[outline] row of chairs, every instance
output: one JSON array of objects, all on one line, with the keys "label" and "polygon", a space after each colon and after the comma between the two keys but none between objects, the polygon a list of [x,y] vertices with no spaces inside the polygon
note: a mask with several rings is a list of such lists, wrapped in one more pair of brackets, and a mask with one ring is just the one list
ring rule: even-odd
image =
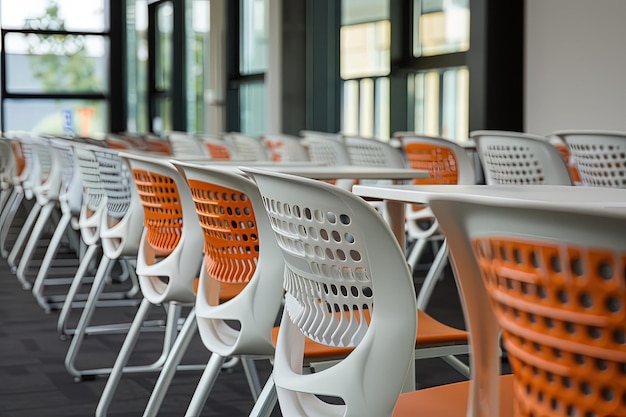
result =
[{"label": "row of chairs", "polygon": [[[147,270],[148,265],[142,265],[140,261],[137,265],[137,271],[142,288],[144,299],[134,322],[129,331],[129,335],[123,348],[113,369],[102,369],[87,371],[78,371],[70,365],[67,370],[76,375],[82,377],[103,374],[110,372],[109,381],[99,408],[99,413],[105,413],[119,379],[122,373],[131,371],[129,368],[124,366],[125,357],[132,349],[132,345],[135,341],[135,336],[139,330],[143,318],[142,314],[147,308],[148,304],[172,303],[170,304],[181,303],[180,297],[178,295],[171,298],[163,295],[164,288],[170,288],[169,282],[185,282],[179,278],[181,275],[186,276],[191,276],[188,274],[181,274],[181,271],[176,271],[177,280],[170,276],[168,283],[164,285],[162,281],[153,275],[156,272]],[[97,148],[93,148],[89,145],[77,144],[71,144],[75,152],[77,161],[83,161],[77,165],[81,168],[82,177],[87,178],[83,181],[84,201],[82,213],[89,212],[96,213],[104,200],[111,203],[114,206],[112,197],[120,198],[120,194],[113,193],[105,195],[96,191],[99,189],[98,185],[103,179],[103,168],[107,168],[107,164],[102,162],[102,158],[93,158],[94,155],[105,154],[112,159],[116,153],[109,150]],[[142,162],[149,164],[151,170],[144,170],[134,167],[135,182],[139,191],[144,185],[147,189],[147,195],[144,206],[144,217],[160,216],[167,211],[158,205],[158,193],[154,190],[162,190],[163,183],[170,184],[176,183],[171,177],[175,177],[175,171],[169,170],[170,178],[160,174],[153,164],[159,159],[154,154]],[[96,305],[95,301],[101,293],[101,288],[106,268],[100,267],[97,276],[94,280],[89,297],[92,302],[86,305],[76,330],[72,335],[71,345],[66,362],[66,366],[72,363],[71,358],[74,358],[79,344],[87,329],[86,326],[90,319],[93,309]],[[147,258],[154,260],[160,258],[158,271],[158,278],[167,276],[167,269],[162,261],[169,256],[168,253],[172,248],[158,246],[168,243],[175,242],[178,249],[178,243],[170,234],[169,238],[161,236],[163,239],[155,245],[155,241],[150,242],[150,240],[146,237],[140,241],[139,253],[143,255],[139,258],[145,260],[146,247],[142,248],[141,243],[149,246]],[[189,240],[190,232],[182,233],[182,223],[179,221],[180,213],[173,215],[179,220],[171,219],[164,221],[170,224],[170,227],[163,227],[163,219],[151,219],[157,221],[152,230],[149,226],[151,222],[150,219],[144,221],[147,229],[146,235],[150,235],[150,231],[154,232],[154,238],[165,230],[174,233],[174,235],[185,235]],[[154,369],[159,369],[164,363],[168,366],[164,367],[170,372],[173,369],[171,363],[176,360],[174,355],[170,355],[170,351],[179,354],[185,350],[180,350],[175,343],[172,351],[164,350],[164,356],[161,358],[167,358],[167,362],[162,361],[154,365]],[[311,358],[323,361],[328,360],[328,354],[318,346],[313,349]],[[186,328],[193,328],[193,320],[186,320],[185,325],[181,331],[181,336],[176,342],[184,343],[184,335],[188,335]],[[463,332],[453,331],[453,336],[458,341],[462,341],[466,337]],[[422,344],[426,343],[430,347],[425,351],[432,350],[433,341],[432,337],[421,341]],[[140,164],[137,155],[127,155],[128,161],[134,161],[133,164]],[[118,166],[109,172],[126,173],[122,166]],[[434,330],[443,331],[448,331],[445,327],[434,324]],[[440,355],[434,351],[423,355],[425,356]],[[91,228],[86,225],[83,230],[89,230],[94,234],[92,229],[97,229],[97,227]],[[114,221],[115,224],[123,222],[124,216],[116,221]],[[171,336],[167,345],[173,344],[173,336]],[[183,262],[184,265],[193,265],[195,262]],[[156,394],[164,392],[158,389],[154,389]],[[191,255],[195,251],[187,250],[185,252]],[[450,351],[460,352],[459,348],[454,348]],[[74,279],[73,284],[80,282],[80,279]],[[197,241],[190,247],[198,247]],[[210,366],[206,368],[216,370],[215,366]],[[103,257],[101,262],[107,263],[108,261]],[[161,162],[162,167],[168,165],[162,161]],[[159,295],[149,293],[154,290]],[[175,232],[180,225],[181,229],[179,232]],[[332,353],[331,357],[337,356],[337,353]],[[167,379],[167,374],[163,372],[164,378]],[[187,294],[189,294],[189,285],[187,285]],[[252,391],[258,393],[258,387]],[[129,201],[134,201],[131,194]],[[109,169],[112,167],[111,162],[109,161]],[[126,185],[128,185],[128,178],[126,178]],[[185,217],[189,218],[189,211]],[[95,222],[91,219],[91,226]],[[151,288],[153,284],[157,289]],[[124,174],[119,176],[124,179]],[[259,355],[258,350],[254,355]],[[187,198],[187,204],[189,207],[189,201]],[[152,215],[148,212],[152,209]],[[172,320],[175,324],[178,320]],[[164,188],[171,191],[174,189]],[[65,303],[64,307],[70,305]],[[420,341],[418,338],[417,342],[419,345]],[[193,314],[188,317],[195,317]],[[152,405],[152,408],[159,406]],[[182,188],[174,187],[178,190]],[[176,227],[171,226],[176,223]],[[176,265],[181,265],[179,261]],[[424,313],[423,317],[428,317]],[[134,225],[138,224],[135,220]],[[164,196],[168,198],[172,196]],[[156,237],[156,241],[160,240]],[[72,298],[68,296],[68,300]]]},{"label": "row of chairs", "polygon": [[[206,368],[205,373],[190,407],[190,416],[199,411],[206,398],[210,389],[211,384],[214,382],[217,371],[223,362],[224,358],[231,355],[234,352],[227,349],[233,349],[226,342],[230,340],[239,340],[242,334],[237,335],[237,331],[226,324],[225,319],[233,319],[233,317],[220,317],[221,321],[215,322],[215,316],[212,315],[210,307],[215,307],[214,303],[219,303],[219,297],[216,292],[216,288],[223,289],[227,289],[232,283],[234,274],[231,270],[223,271],[216,260],[225,253],[229,253],[229,246],[217,245],[217,248],[211,245],[207,236],[211,236],[214,240],[216,235],[225,237],[224,224],[228,224],[233,221],[241,222],[241,218],[234,220],[225,217],[220,220],[220,213],[214,213],[215,207],[222,207],[226,210],[227,201],[238,201],[250,199],[254,203],[254,198],[249,197],[258,194],[255,187],[239,190],[242,185],[236,182],[242,180],[241,174],[233,170],[232,166],[226,170],[227,165],[221,168],[209,168],[192,163],[178,162],[172,164],[168,158],[159,158],[154,155],[147,156],[129,152],[129,153],[122,154],[123,158],[129,165],[134,174],[134,180],[138,190],[142,190],[140,184],[145,187],[144,192],[143,201],[144,215],[148,216],[148,209],[151,207],[155,229],[165,229],[173,232],[174,236],[169,235],[169,239],[158,240],[156,231],[154,237],[158,242],[155,250],[154,241],[150,244],[148,258],[155,260],[159,258],[167,259],[168,251],[173,248],[166,246],[173,241],[178,245],[181,236],[189,236],[190,232],[182,233],[182,229],[188,222],[180,222],[180,215],[182,209],[183,218],[189,219],[189,216],[199,215],[204,232],[205,242],[205,257],[213,262],[211,266],[216,269],[210,270],[208,263],[204,268],[200,268],[202,272],[200,279],[198,298],[202,295],[206,298],[204,306],[209,306],[204,313],[199,313],[196,295],[191,292],[192,299],[191,304],[196,303],[195,316],[191,315],[188,317],[202,317],[205,319],[200,332],[201,335],[208,335],[202,338],[210,349],[214,354],[213,358]],[[306,285],[298,281],[302,271],[298,270],[294,270],[292,275],[293,281],[290,285],[292,285],[293,291],[287,292],[297,300],[295,293],[300,297],[308,297],[307,304],[297,303],[292,301],[291,307],[296,310],[291,310],[293,314],[290,316],[292,320],[298,314],[301,318],[301,322],[306,323],[308,327],[313,324],[318,327],[313,329],[309,327],[305,334],[312,337],[315,341],[326,343],[331,339],[333,345],[343,346],[348,341],[347,345],[356,344],[360,339],[366,330],[363,324],[372,308],[371,302],[374,296],[368,294],[373,288],[366,290],[369,286],[361,282],[355,286],[354,276],[362,277],[355,272],[346,271],[347,279],[351,284],[340,285],[335,281],[325,283],[330,290],[323,291],[321,283],[316,286],[311,286],[310,280]],[[281,222],[277,221],[270,223],[281,237],[278,247],[284,251],[288,249],[290,256],[294,256],[294,252],[293,247],[288,246],[288,241],[294,239],[292,230],[299,230],[298,225],[294,225],[295,229],[285,225],[290,224],[296,216],[286,213],[284,209],[274,207],[274,203],[269,203],[272,201],[283,201],[286,188],[277,188],[276,191],[269,192],[270,198],[264,195],[264,199],[256,206],[247,207],[234,204],[228,211],[236,213],[238,208],[240,213],[245,212],[247,208],[257,214],[263,210],[272,208],[276,217],[285,216],[292,218]],[[311,322],[316,315],[315,311],[317,311],[317,317],[325,317],[321,313],[325,311],[323,308],[319,310],[320,306],[324,307],[325,304],[316,303],[310,304],[312,294],[320,300],[324,300],[329,299],[327,305],[331,306],[330,310],[334,310],[334,306],[338,299],[344,300],[353,292],[359,294],[359,301],[354,309],[350,308],[342,313],[341,311],[336,311],[334,316],[331,314],[331,322],[344,332],[344,337],[336,340],[332,338],[329,339],[329,334],[336,334],[327,330],[317,334],[314,332],[321,329],[321,323],[315,321]],[[156,385],[161,388],[155,389],[155,394],[149,404],[149,409],[156,411],[158,408],[159,396],[163,395],[164,390],[171,379],[172,373],[177,367],[180,355],[184,352],[185,337],[182,335],[188,335],[194,331],[192,321],[188,319],[185,322],[185,326],[176,342],[172,351],[166,355],[167,359],[164,363],[166,372],[161,373],[162,377]],[[157,278],[168,275],[161,268],[161,264],[159,261],[159,272],[149,271],[140,272],[141,268],[137,264],[137,271],[141,282],[142,277],[147,276],[151,285],[157,284],[158,294],[163,295],[163,290],[169,287],[172,281],[176,281],[170,275],[167,286],[162,280]],[[355,249],[354,242],[349,242],[357,236],[364,233],[362,229],[368,229],[370,223],[364,223],[366,226],[357,227],[359,223],[355,222],[356,229],[350,229],[350,232],[341,231],[344,236],[349,236],[348,243],[347,250],[353,250],[357,253],[365,249]],[[112,383],[107,385],[107,389],[110,385],[114,389],[116,377],[118,379],[125,370],[124,364],[119,365],[123,359],[123,355],[120,356],[109,379]],[[271,402],[271,387],[265,391],[258,403],[261,408],[266,409]],[[261,172],[255,172],[253,168],[248,173],[253,176],[261,188],[261,182],[260,178],[279,176]],[[329,385],[321,392],[317,394],[340,394],[341,391],[338,384],[334,386]],[[258,230],[254,230],[257,239],[263,242],[273,240],[267,238],[268,234],[267,230],[263,233]],[[246,261],[239,260],[236,264],[236,269],[240,272],[245,265],[249,266],[255,262],[249,259]],[[374,270],[378,267],[386,265],[383,260],[377,261],[381,265],[375,266],[373,258],[364,270]],[[373,411],[379,408],[369,408],[369,413],[362,409],[362,414],[356,413],[353,415],[383,415]],[[162,196],[164,200],[169,202],[168,208],[159,206],[159,193],[166,195]],[[273,349],[270,342],[267,352],[258,353],[253,353],[254,356],[259,355],[272,356]],[[239,236],[239,242],[254,240],[253,236],[244,234]],[[251,246],[246,246],[244,252],[254,259],[254,250],[250,249]],[[349,393],[341,396],[347,406],[350,402],[349,408],[353,407],[353,402],[347,400]],[[189,201],[195,202],[190,211],[184,212],[185,200],[190,207]],[[425,326],[428,320],[421,316],[417,316],[421,326]],[[288,298],[286,304],[285,315],[283,323],[288,315],[290,303]],[[281,406],[284,410],[288,410],[283,405],[295,400],[292,398],[288,400],[281,401]],[[254,223],[256,221],[258,226],[263,219],[255,216],[250,222]],[[259,252],[256,267],[260,267],[260,254],[264,252],[259,250],[261,247],[259,243],[258,248]],[[312,310],[307,312],[307,316],[303,316],[302,306],[306,306]],[[305,203],[300,203],[299,211],[304,212],[306,207],[310,208]],[[341,225],[345,221],[351,224],[356,215],[353,217],[347,218],[341,221]],[[181,194],[186,194],[185,188],[189,188],[190,192],[191,198],[181,196]],[[334,355],[334,358],[342,357],[348,352],[344,351]],[[325,200],[311,200],[306,199],[302,201],[315,201],[315,204],[321,204],[322,201],[326,204]],[[168,219],[163,219],[163,213],[169,213],[174,215]],[[337,373],[336,377],[341,374],[340,367],[332,367]],[[358,242],[368,242],[377,238],[368,239],[360,238]],[[363,154],[366,145],[360,148],[352,147]],[[160,304],[165,300],[156,298],[152,303]],[[254,392],[258,393],[259,389],[251,382],[251,386]],[[359,352],[367,352],[369,355],[368,347],[363,347]],[[382,370],[376,369],[375,374],[385,375]],[[397,366],[403,366],[405,371],[407,368],[407,364],[402,362]],[[247,278],[241,278],[241,274],[237,274],[239,280],[245,282]],[[142,292],[145,288],[152,288],[147,283],[142,286]],[[242,295],[247,291],[252,294],[255,290],[250,289],[242,291]],[[311,402],[316,403],[316,399],[310,398],[304,402]],[[302,215],[299,221],[306,222],[306,216]],[[297,402],[301,401],[301,395],[297,395],[295,399]],[[389,411],[389,404],[383,402],[383,406]],[[273,178],[270,180],[265,179],[261,181],[283,181]],[[193,284],[185,286],[189,294],[189,288],[193,288]],[[330,406],[317,404],[325,410]],[[299,241],[308,236],[298,236],[297,240]],[[368,255],[373,257],[373,251],[367,250]],[[331,210],[330,213],[340,213],[340,210]],[[225,306],[230,303],[226,302],[221,309],[228,310]],[[150,221],[146,221],[147,230],[149,230]],[[383,305],[383,301],[377,301],[377,306]],[[178,207],[176,204],[172,205],[171,201],[178,201]],[[458,340],[462,340],[466,336],[460,335]],[[386,254],[382,248],[380,252],[393,257],[393,255]],[[294,369],[301,365],[297,361]],[[275,225],[283,225],[284,229],[279,228]],[[372,404],[363,400],[362,404]],[[211,250],[214,257],[208,256]],[[226,330],[224,334],[220,333],[219,330]],[[340,266],[345,267],[345,263],[339,263]],[[240,195],[231,193],[236,190]],[[332,227],[336,227],[336,218],[335,220]],[[242,251],[241,246],[238,246],[240,254]],[[349,142],[349,138],[344,138],[345,142]],[[402,276],[404,272],[400,271],[398,275]],[[215,231],[215,222],[217,222],[218,226]],[[232,231],[229,231],[228,236],[232,236]],[[298,183],[298,187],[304,187],[302,184]],[[262,328],[264,326],[257,326],[257,330]],[[331,222],[332,217],[325,220]],[[326,224],[325,226],[330,228],[332,225]],[[404,357],[396,353],[396,357]],[[275,374],[273,380],[278,381]],[[336,245],[331,250],[337,250]],[[134,328],[139,329],[139,323]],[[383,332],[379,327],[377,332]],[[393,391],[395,386],[391,386],[391,391]],[[279,388],[279,397],[281,394],[281,388]],[[230,264],[232,267],[233,263],[231,258]],[[219,277],[223,273],[226,277]],[[232,295],[224,298],[228,299],[233,296]],[[276,282],[276,273],[273,277]],[[354,352],[349,357],[354,357],[359,355],[353,356]],[[295,397],[292,395],[287,395],[287,397]],[[294,205],[290,210],[295,210]],[[248,284],[245,288],[252,287]],[[243,327],[239,332],[244,332]],[[181,176],[177,181],[177,175]],[[250,186],[250,180],[246,186]],[[193,262],[187,264],[193,266]],[[207,271],[213,272],[207,275]],[[334,284],[336,290],[332,290]],[[391,372],[392,366],[387,372]],[[403,379],[402,384],[407,383]],[[173,193],[168,196],[167,192]],[[145,293],[144,291],[144,297],[148,298]],[[337,304],[340,305],[351,305],[349,304]],[[266,339],[267,343],[267,333],[265,333]],[[437,139],[433,137],[433,142]],[[466,150],[462,150],[464,155]],[[448,163],[452,159],[447,159]],[[216,197],[206,197],[208,196],[218,196]],[[213,198],[218,198],[215,200],[210,200]],[[266,236],[265,240],[261,236]],[[400,254],[404,254],[401,249]],[[326,262],[331,262],[327,258]],[[360,268],[355,267],[355,271]],[[305,318],[310,316],[310,320]],[[182,346],[178,348],[178,343]],[[225,352],[220,355],[220,351]],[[107,396],[103,394],[103,399]],[[243,164],[238,161],[237,164]],[[202,221],[204,215],[205,221]],[[352,275],[352,281],[349,279]],[[306,292],[302,289],[308,289]],[[481,142],[480,138],[477,143]],[[325,190],[320,193],[324,194]],[[274,256],[278,253],[275,251]],[[334,275],[332,278],[337,279]],[[258,313],[255,317],[260,316]],[[339,154],[335,151],[335,155]],[[281,183],[281,187],[285,185]],[[378,290],[374,293],[378,294]],[[279,301],[276,305],[280,305]],[[332,320],[333,316],[336,320]],[[132,350],[132,346],[128,349]],[[381,363],[385,363],[381,359]],[[251,381],[255,379],[251,377]],[[105,405],[101,400],[101,404]],[[365,305],[368,307],[361,307]]]}]

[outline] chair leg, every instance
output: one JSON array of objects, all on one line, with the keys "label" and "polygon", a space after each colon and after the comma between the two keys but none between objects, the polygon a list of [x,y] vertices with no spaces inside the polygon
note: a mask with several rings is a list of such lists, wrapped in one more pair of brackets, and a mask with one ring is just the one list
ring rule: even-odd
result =
[{"label": "chair leg", "polygon": [[2,257],[6,259],[10,253],[6,248],[6,243],[10,229],[21,204],[24,199],[24,193],[18,189],[14,188],[9,198],[0,215],[0,253]]},{"label": "chair leg", "polygon": [[[181,307],[175,304],[168,305],[168,314],[162,352],[161,356],[151,365],[141,366],[125,367],[128,361],[136,343],[144,321],[152,305],[148,300],[144,298],[133,321],[113,367],[110,371],[109,377],[103,391],[96,409],[96,417],[101,417],[106,415],[118,386],[124,372],[149,372],[161,369],[169,353],[175,339]],[[89,374],[102,374],[104,370],[93,370]],[[87,374],[83,371],[83,375]]]},{"label": "chair leg", "polygon": [[29,238],[19,263],[16,274],[18,279],[22,285],[24,289],[30,289],[32,286],[26,277],[26,271],[32,259],[34,251],[38,245],[41,234],[49,219],[54,207],[54,203],[51,202],[42,207]]},{"label": "chair leg", "polygon": [[256,402],[261,392],[261,388],[258,373],[253,359],[249,357],[242,357],[242,363],[250,389],[254,401]]},{"label": "chair leg", "polygon": [[51,311],[51,306],[45,298],[43,294],[46,279],[52,263],[55,258],[59,248],[62,238],[65,234],[71,219],[71,214],[68,213],[63,215],[60,219],[55,229],[46,251],[32,287],[32,291],[33,295],[42,308],[48,313]]},{"label": "chair leg", "polygon": [[13,269],[17,268],[19,254],[22,252],[35,223],[39,215],[41,208],[40,204],[35,204],[30,211],[9,253],[7,259],[9,266]]},{"label": "chair leg", "polygon": [[444,239],[436,255],[419,292],[417,300],[417,309],[425,310],[427,306],[436,284],[441,276],[446,265],[449,253],[447,242]]},{"label": "chair leg", "polygon": [[225,358],[215,353],[212,353],[208,363],[197,386],[187,410],[184,417],[195,417],[199,416],[216,381]]},{"label": "chair leg", "polygon": [[412,269],[414,270],[427,243],[427,239],[417,239],[410,251],[407,257],[407,262]]},{"label": "chair leg", "polygon": [[277,394],[276,389],[273,378],[273,372],[269,377],[259,396],[254,405],[254,406],[249,415],[251,417],[269,417],[274,409],[277,402]]},{"label": "chair leg", "polygon": [[[57,330],[60,336],[62,337],[70,334],[67,327],[67,324],[72,307],[79,290],[84,283],[84,279],[85,277],[92,258],[95,254],[99,247],[99,245],[90,245],[81,261],[74,277],[60,311],[57,323]],[[97,285],[98,276],[103,268],[108,268],[110,263],[110,259],[103,255],[100,261],[92,287]],[[87,300],[92,300],[91,290]],[[94,294],[97,298],[100,293]],[[86,304],[84,309],[88,308]],[[75,328],[74,333],[77,332]]]},{"label": "chair leg", "polygon": [[197,328],[197,321],[194,308],[192,309],[185,321],[182,328],[160,373],[157,381],[154,387],[143,415],[145,417],[153,417],[157,415],[162,404],[164,398],[176,372],[178,366],[187,350],[188,346],[196,332]]}]

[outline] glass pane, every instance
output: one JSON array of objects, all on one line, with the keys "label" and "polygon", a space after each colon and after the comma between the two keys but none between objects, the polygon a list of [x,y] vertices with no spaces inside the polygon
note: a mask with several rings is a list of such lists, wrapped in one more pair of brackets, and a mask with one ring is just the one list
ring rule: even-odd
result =
[{"label": "glass pane", "polygon": [[240,128],[242,133],[254,136],[258,136],[264,133],[265,125],[265,84],[256,82],[241,84],[239,89],[240,109]]},{"label": "glass pane", "polygon": [[186,15],[190,22],[186,25],[187,65],[187,107],[188,111],[187,120],[187,131],[205,133],[208,129],[204,122],[209,118],[205,115],[206,108],[204,99],[208,96],[210,53],[209,49],[210,13],[209,0],[187,0],[187,11]]},{"label": "glass pane", "polygon": [[350,80],[343,83],[343,101],[342,124],[342,132],[346,135],[358,135],[359,131],[358,125],[359,111],[358,113],[359,87],[359,81],[355,80]]},{"label": "glass pane", "polygon": [[374,130],[374,81],[370,78],[360,80],[359,109],[359,135],[365,137],[372,137]]},{"label": "glass pane", "polygon": [[342,27],[340,35],[340,71],[342,79],[347,79],[388,74],[390,70],[390,21],[381,21]]},{"label": "glass pane", "polygon": [[168,97],[163,98],[155,98],[153,125],[153,132],[159,135],[169,132],[173,130],[172,113],[172,100]]},{"label": "glass pane", "polygon": [[414,56],[429,56],[469,50],[469,29],[470,19],[469,0],[414,0],[414,8],[415,12],[413,25],[414,29]]},{"label": "glass pane", "polygon": [[102,32],[108,29],[108,20],[106,16],[105,0],[27,0],[23,1],[9,0],[0,1],[1,26],[5,28],[19,29],[24,28],[58,30],[94,32]]},{"label": "glass pane", "polygon": [[71,133],[83,136],[97,136],[107,131],[108,117],[106,102],[102,100],[64,100],[42,99],[5,99],[4,104],[5,131],[32,131],[37,133],[59,135]]},{"label": "glass pane", "polygon": [[108,38],[101,36],[52,35],[9,33],[5,36],[6,48],[6,68],[7,90],[14,93],[87,92],[95,92],[104,93],[108,91],[108,74],[107,70],[108,58],[107,48]]},{"label": "glass pane", "polygon": [[389,19],[389,0],[342,0],[342,25],[350,25],[359,23],[370,22]]},{"label": "glass pane", "polygon": [[174,23],[173,8],[171,2],[167,2],[158,5],[156,29],[157,33],[156,52],[156,64],[155,72],[156,88],[160,90],[166,91],[171,88],[171,75],[173,56],[173,27]]},{"label": "glass pane", "polygon": [[451,68],[438,71],[419,72],[409,78],[409,84],[414,91],[409,91],[409,105],[413,105],[413,114],[414,118],[412,128],[416,133],[430,135],[446,137],[460,142],[468,140],[469,124],[469,70],[465,67]]},{"label": "glass pane", "polygon": [[148,122],[147,97],[147,68],[148,62],[147,27],[147,0],[127,0],[127,28],[126,32],[127,38],[127,102],[128,112],[127,131],[135,133],[149,131]]},{"label": "glass pane", "polygon": [[244,75],[263,73],[267,67],[267,39],[266,16],[266,0],[241,0],[240,50],[240,72]]},{"label": "glass pane", "polygon": [[378,78],[375,85],[376,89],[375,100],[375,115],[376,119],[375,128],[375,137],[379,139],[390,139],[390,85],[389,78],[385,77],[383,78]]}]

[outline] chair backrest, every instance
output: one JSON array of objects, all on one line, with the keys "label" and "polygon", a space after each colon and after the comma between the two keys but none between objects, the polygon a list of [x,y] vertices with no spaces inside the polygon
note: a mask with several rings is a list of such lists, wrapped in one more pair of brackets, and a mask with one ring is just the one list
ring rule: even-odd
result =
[{"label": "chair backrest", "polygon": [[15,177],[16,165],[15,158],[13,154],[12,143],[10,139],[4,137],[0,137],[0,186],[2,190],[7,190],[13,186],[13,178]]},{"label": "chair backrest", "polygon": [[236,150],[233,144],[221,137],[203,134],[197,136],[197,138],[205,148],[209,157],[214,160],[233,160],[238,158]]},{"label": "chair backrest", "polygon": [[345,143],[344,139],[341,135],[314,131],[302,131],[301,135],[303,138],[303,145],[307,148],[311,161],[329,165],[350,165],[351,161]]},{"label": "chair backrest", "polygon": [[225,139],[232,143],[239,159],[243,161],[270,161],[270,156],[268,150],[259,138],[253,137],[236,132],[231,132],[224,134]]},{"label": "chair backrest", "polygon": [[184,132],[171,132],[166,136],[171,147],[172,155],[176,157],[189,157],[208,156],[208,151],[194,135]]},{"label": "chair backrest", "polygon": [[[391,414],[411,362],[415,343],[416,315],[415,295],[411,273],[396,239],[383,219],[367,202],[347,191],[323,182],[248,167],[242,169],[254,178],[258,186],[285,262],[285,306],[276,348],[273,374],[283,415],[387,416]],[[304,338],[326,345],[338,347],[356,347],[345,358],[333,366],[310,375],[302,375]],[[317,396],[340,397],[344,405],[330,405]]]},{"label": "chair backrest", "polygon": [[[270,355],[275,351],[270,336],[281,306],[283,262],[256,185],[233,166],[212,167],[174,161],[174,165],[184,174],[193,200],[182,200],[183,205],[190,204],[195,208],[204,236],[204,265],[201,272],[196,303],[196,314],[202,340],[209,350],[225,357],[233,354]],[[238,331],[224,321],[238,321]]]},{"label": "chair backrest", "polygon": [[59,197],[61,193],[62,181],[62,169],[63,165],[61,153],[56,149],[51,147],[48,139],[39,137],[33,137],[30,143],[33,151],[34,171],[35,175],[31,176],[33,193],[39,205],[44,205],[52,201],[58,202]]},{"label": "chair backrest", "polygon": [[74,148],[77,165],[79,169],[82,183],[83,203],[80,211],[79,224],[82,239],[86,244],[92,245],[100,242],[100,227],[102,223],[102,218],[106,211],[106,196],[99,173],[99,165],[95,153],[87,145],[81,144],[76,144]]},{"label": "chair backrest", "polygon": [[[429,198],[428,202],[447,238],[463,296],[472,344],[482,354],[472,357],[474,373],[472,415],[479,417],[497,415],[497,382],[498,367],[496,319],[502,330],[502,337],[514,375],[516,416],[611,416],[626,415],[626,312],[626,288],[625,284],[626,242],[622,235],[626,227],[625,203],[618,209],[606,210],[598,197],[587,204],[561,200],[556,191],[538,193],[545,201],[525,199],[528,188],[520,188],[515,197],[485,196],[479,192],[460,194],[451,189]],[[581,193],[576,187],[563,187],[562,193]],[[620,197],[607,197],[607,201],[626,201],[626,193]]]},{"label": "chair backrest", "polygon": [[143,209],[134,182],[131,170],[126,161],[121,158],[118,150],[96,147],[91,147],[98,163],[99,176],[106,198],[106,212],[102,217],[102,222],[100,228],[100,235],[103,252],[110,259],[116,259],[122,256],[129,256],[136,257],[139,247],[140,240],[143,229]]},{"label": "chair backrest", "polygon": [[470,136],[476,143],[478,154],[484,169],[486,184],[539,184],[562,185],[573,185],[569,170],[558,150],[543,137],[526,133],[502,131],[477,131],[471,132]]},{"label": "chair backrest", "polygon": [[366,138],[355,136],[345,136],[344,140],[349,156],[352,165],[373,166],[400,168],[405,168],[405,162],[400,151],[389,144],[376,139]]},{"label": "chair backrest", "polygon": [[51,146],[60,152],[61,168],[61,190],[59,199],[61,211],[65,213],[70,213],[74,222],[78,221],[83,200],[82,177],[75,154],[74,141],[69,139],[56,138],[50,140]]},{"label": "chair backrest", "polygon": [[570,175],[574,184],[576,185],[580,185],[582,184],[578,170],[577,165],[576,167],[575,159],[572,155],[569,148],[565,142],[561,137],[554,135],[549,135],[548,140],[561,154],[570,172]]},{"label": "chair backrest", "polygon": [[578,171],[583,185],[605,187],[617,187],[622,188],[626,187],[626,132],[596,131],[564,131],[553,133],[566,143]]},{"label": "chair backrest", "polygon": [[191,199],[190,192],[184,179],[166,157],[134,153],[121,152],[120,156],[126,160],[132,170],[136,188],[144,210],[144,228],[137,257],[137,265],[136,270],[143,295],[152,303],[172,302],[191,303],[195,301],[194,284],[199,272],[202,259],[202,231],[198,222],[196,213],[193,207],[183,206],[181,202],[183,198]]},{"label": "chair backrest", "polygon": [[404,155],[410,167],[414,169],[426,170],[430,173],[428,178],[413,180],[417,184],[476,184],[476,177],[473,164],[465,149],[454,142],[443,138],[413,135],[411,136],[401,136],[400,140]]},{"label": "chair backrest", "polygon": [[302,143],[302,139],[298,137],[284,134],[264,134],[261,138],[266,147],[270,151],[272,161],[291,162],[308,161],[310,160],[308,152]]}]

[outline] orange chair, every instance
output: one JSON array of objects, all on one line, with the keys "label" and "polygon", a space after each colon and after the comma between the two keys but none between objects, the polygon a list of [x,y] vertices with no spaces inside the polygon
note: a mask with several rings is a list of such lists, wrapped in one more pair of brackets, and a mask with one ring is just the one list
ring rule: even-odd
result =
[{"label": "orange chair", "polygon": [[[602,417],[626,415],[626,334],[625,283],[626,244],[622,236],[626,227],[626,192],[618,190],[587,189],[583,195],[578,187],[552,186],[486,189],[449,186],[445,188],[423,187],[420,192],[435,214],[448,240],[467,311],[468,324],[475,354],[472,359],[473,385],[455,384],[400,395],[394,416],[411,416],[421,414],[431,416],[476,416],[513,415],[526,417],[537,416],[593,416]],[[514,375],[498,379],[498,362],[494,360],[499,327],[503,338]],[[454,396],[455,402],[445,400]]]}]

